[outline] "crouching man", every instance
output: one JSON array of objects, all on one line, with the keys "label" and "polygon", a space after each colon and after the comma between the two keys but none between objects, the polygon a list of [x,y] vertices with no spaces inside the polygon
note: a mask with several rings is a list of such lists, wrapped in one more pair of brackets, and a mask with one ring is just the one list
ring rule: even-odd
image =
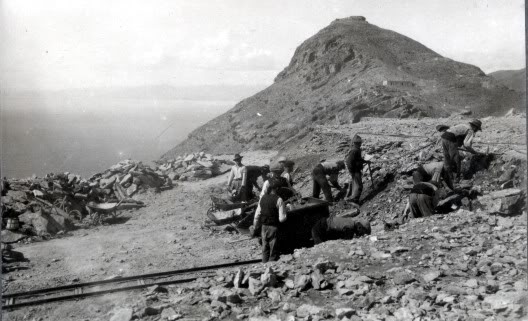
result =
[{"label": "crouching man", "polygon": [[413,218],[432,216],[435,212],[436,205],[438,204],[438,197],[437,192],[438,188],[436,184],[425,182],[420,182],[415,184],[411,190],[409,195],[409,199],[403,214],[404,219]]},{"label": "crouching man", "polygon": [[263,195],[260,200],[259,204],[255,213],[252,232],[252,236],[256,238],[259,229],[258,226],[261,226],[262,249],[262,262],[265,263],[269,261],[277,261],[279,258],[279,251],[278,236],[280,223],[285,221],[287,217],[286,212],[285,204],[282,199],[276,194],[279,187],[277,182],[272,180],[269,185],[269,193]]},{"label": "crouching man", "polygon": [[315,245],[329,240],[346,239],[351,239],[353,238],[371,234],[371,227],[369,221],[365,220],[359,220],[348,217],[332,217],[328,218],[322,218],[316,223],[312,229],[312,237]]}]

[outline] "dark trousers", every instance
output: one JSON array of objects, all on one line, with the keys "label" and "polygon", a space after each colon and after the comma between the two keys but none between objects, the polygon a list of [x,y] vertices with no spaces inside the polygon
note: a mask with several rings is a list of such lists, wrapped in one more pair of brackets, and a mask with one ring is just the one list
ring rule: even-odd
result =
[{"label": "dark trousers", "polygon": [[326,218],[322,218],[314,225],[311,231],[312,237],[314,244],[319,244],[327,240],[328,226],[327,220]]},{"label": "dark trousers", "polygon": [[455,173],[457,178],[460,178],[461,168],[461,162],[460,155],[458,149],[458,142],[454,141],[443,138],[442,140],[442,144],[444,157],[444,161],[445,167],[448,171],[448,173],[452,178]]},{"label": "dark trousers", "polygon": [[424,167],[420,165],[413,173],[412,175],[413,177],[413,183],[416,184],[422,182],[428,182],[433,178],[425,171]]},{"label": "dark trousers", "polygon": [[409,202],[410,206],[411,214],[413,218],[431,216],[434,214],[433,197],[423,194],[411,193],[409,196]]},{"label": "dark trousers", "polygon": [[269,261],[269,260],[273,261],[277,261],[279,258],[279,254],[277,241],[278,237],[278,228],[275,226],[266,225],[262,225],[262,230],[261,234],[262,238],[262,262],[265,263]]},{"label": "dark trousers", "polygon": [[349,192],[347,196],[351,196],[350,197],[353,203],[359,204],[361,194],[363,189],[362,178],[362,172],[350,172],[351,178],[349,186]]},{"label": "dark trousers", "polygon": [[312,173],[313,187],[313,191],[312,196],[315,198],[319,198],[321,188],[324,194],[327,201],[332,202],[333,198],[330,185],[326,176],[324,172],[324,167],[319,164],[313,169]]}]

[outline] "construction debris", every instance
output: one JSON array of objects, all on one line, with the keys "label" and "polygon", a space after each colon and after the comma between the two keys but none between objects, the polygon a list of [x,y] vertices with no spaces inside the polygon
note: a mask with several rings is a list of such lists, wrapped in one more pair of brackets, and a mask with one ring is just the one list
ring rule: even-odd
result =
[{"label": "construction debris", "polygon": [[216,159],[211,154],[207,154],[203,152],[193,153],[182,156],[179,156],[175,159],[163,159],[156,162],[158,166],[155,172],[161,175],[167,175],[170,179],[183,181],[194,180],[201,180],[206,179],[223,174],[229,171],[234,162],[227,160]]}]

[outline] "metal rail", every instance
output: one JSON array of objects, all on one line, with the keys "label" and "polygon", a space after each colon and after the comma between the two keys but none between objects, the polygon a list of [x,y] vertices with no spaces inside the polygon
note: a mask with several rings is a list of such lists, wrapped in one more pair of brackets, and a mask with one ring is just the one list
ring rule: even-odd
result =
[{"label": "metal rail", "polygon": [[[196,280],[200,276],[189,277],[181,279],[153,282],[148,282],[148,280],[170,277],[192,273],[209,271],[218,269],[258,263],[262,261],[259,259],[254,259],[249,261],[235,262],[199,267],[169,271],[131,276],[114,279],[89,282],[28,291],[4,294],[2,296],[2,309],[13,309],[26,306],[30,306],[59,301],[78,299],[88,297],[123,291],[127,291],[139,289],[156,285],[164,285],[186,283]],[[88,291],[90,287],[97,287],[105,285],[117,284],[136,281],[136,285],[132,285],[117,287],[113,287],[108,289]],[[61,292],[66,292],[68,291],[73,292],[73,294],[60,295]],[[44,296],[46,297],[32,300],[30,298]]]}]

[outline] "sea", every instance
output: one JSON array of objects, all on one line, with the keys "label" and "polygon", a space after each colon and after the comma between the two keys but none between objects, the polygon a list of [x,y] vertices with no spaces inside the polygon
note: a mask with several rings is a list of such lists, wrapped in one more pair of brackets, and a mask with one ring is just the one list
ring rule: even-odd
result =
[{"label": "sea", "polygon": [[0,176],[11,178],[23,178],[35,175],[41,177],[48,173],[69,172],[87,178],[106,169],[124,159],[134,159],[150,164],[187,137],[191,131],[233,107],[237,100],[224,100],[129,98],[108,98],[94,106],[77,102],[39,99],[32,96],[27,98],[15,97],[3,97],[0,107],[1,117],[0,130]]}]

